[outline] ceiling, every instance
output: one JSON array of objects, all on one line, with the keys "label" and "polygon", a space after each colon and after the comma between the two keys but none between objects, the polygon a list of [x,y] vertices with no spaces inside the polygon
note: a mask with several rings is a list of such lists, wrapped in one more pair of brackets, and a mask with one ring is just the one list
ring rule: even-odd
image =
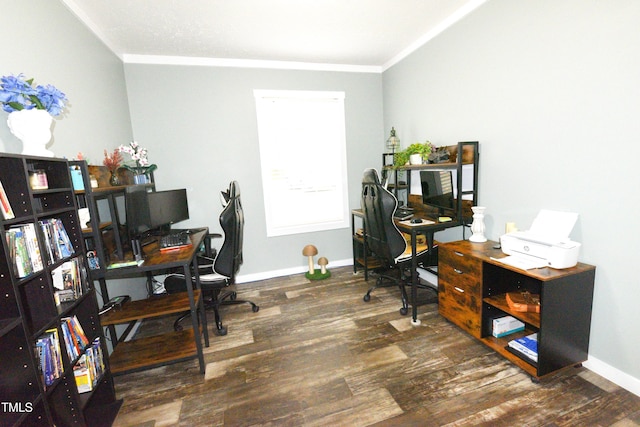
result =
[{"label": "ceiling", "polygon": [[61,0],[65,5],[83,22],[116,54],[126,62],[146,61],[155,62],[193,61],[200,60],[283,61],[294,63],[371,67],[383,70],[435,36],[484,2],[486,0],[107,0]]}]

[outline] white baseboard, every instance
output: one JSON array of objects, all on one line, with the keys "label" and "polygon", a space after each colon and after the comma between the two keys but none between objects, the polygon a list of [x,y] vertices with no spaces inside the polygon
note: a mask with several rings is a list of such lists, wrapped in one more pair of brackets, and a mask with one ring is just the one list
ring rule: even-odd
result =
[{"label": "white baseboard", "polygon": [[592,356],[589,356],[587,361],[583,363],[584,367],[638,396],[640,396],[640,379],[635,378],[630,375],[615,368]]},{"label": "white baseboard", "polygon": [[[243,275],[238,275],[236,279],[236,283],[244,283],[268,279],[290,275],[305,273],[307,270],[307,266],[300,266],[285,269],[275,270],[258,273]],[[344,260],[334,261],[330,261],[329,268],[334,267],[339,267],[353,265],[353,260],[349,258]]]}]

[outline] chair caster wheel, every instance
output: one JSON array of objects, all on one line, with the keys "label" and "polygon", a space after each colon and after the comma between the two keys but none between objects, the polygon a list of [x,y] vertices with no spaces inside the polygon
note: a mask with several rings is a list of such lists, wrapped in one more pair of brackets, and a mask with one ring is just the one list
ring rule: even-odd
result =
[{"label": "chair caster wheel", "polygon": [[255,305],[253,307],[252,305],[252,310],[254,313],[259,311],[259,306]]},{"label": "chair caster wheel", "polygon": [[183,327],[180,325],[175,325],[174,327],[174,331],[179,332],[183,330]]},{"label": "chair caster wheel", "polygon": [[223,336],[227,335],[227,328],[222,326],[216,330],[218,336]]},{"label": "chair caster wheel", "polygon": [[369,302],[370,300],[370,296],[371,295],[367,294],[363,297],[363,301],[365,302]]},{"label": "chair caster wheel", "polygon": [[407,315],[408,311],[408,309],[403,307],[399,310],[400,314],[404,316]]},{"label": "chair caster wheel", "polygon": [[230,295],[230,300],[233,301],[237,299],[237,294],[236,292],[232,292]]}]

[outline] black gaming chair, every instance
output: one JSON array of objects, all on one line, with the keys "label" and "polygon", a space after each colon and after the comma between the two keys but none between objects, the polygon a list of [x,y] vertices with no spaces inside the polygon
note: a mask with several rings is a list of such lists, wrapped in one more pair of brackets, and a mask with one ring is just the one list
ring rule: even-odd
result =
[{"label": "black gaming chair", "polygon": [[[222,325],[219,309],[220,305],[243,304],[251,304],[253,312],[257,312],[260,308],[251,301],[240,300],[236,299],[236,291],[221,292],[226,288],[235,284],[236,275],[243,262],[243,239],[244,217],[240,197],[240,190],[237,181],[232,181],[227,192],[222,192],[226,205],[220,214],[219,221],[224,235],[210,234],[207,238],[205,254],[198,258],[198,269],[202,292],[205,297],[205,308],[213,308],[218,335],[226,335],[228,329]],[[169,293],[185,290],[184,275],[172,274],[165,279],[165,287]],[[215,258],[211,258],[212,253],[210,238],[224,237],[223,244],[217,251]],[[175,323],[175,329],[180,329],[178,324],[186,316],[181,316]]]},{"label": "black gaming chair", "polygon": [[[401,314],[406,315],[408,311],[408,301],[406,286],[411,286],[411,273],[410,275],[412,251],[405,238],[394,222],[394,214],[398,205],[396,197],[381,184],[378,173],[375,169],[366,169],[363,176],[361,206],[363,214],[366,243],[374,258],[381,262],[382,267],[375,271],[378,275],[375,285],[367,291],[363,299],[368,303],[372,291],[378,287],[399,286],[401,293],[402,303]],[[417,249],[418,263],[424,263],[428,258],[428,245],[419,245]]]}]

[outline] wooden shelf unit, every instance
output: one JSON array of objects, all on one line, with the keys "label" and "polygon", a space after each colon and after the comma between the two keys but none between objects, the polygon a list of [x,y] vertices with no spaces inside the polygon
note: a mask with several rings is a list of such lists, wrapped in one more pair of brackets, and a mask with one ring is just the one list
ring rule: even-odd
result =
[{"label": "wooden shelf unit", "polygon": [[[197,356],[196,338],[191,328],[182,331],[170,332],[164,334],[142,338],[126,342],[120,342],[111,355],[111,369],[114,374],[123,373],[179,361],[191,359]],[[122,309],[110,311],[101,316],[101,323],[105,325],[118,324],[176,313],[180,313],[191,310],[187,292],[160,296],[144,300],[133,301],[125,305]],[[199,301],[201,294],[201,290],[194,290],[194,300]]]},{"label": "wooden shelf unit", "polygon": [[[117,339],[114,333],[114,348],[111,357],[112,373],[117,374],[155,367],[161,365],[195,358],[199,360],[200,370],[203,375],[205,368],[201,338],[206,346],[210,345],[206,328],[206,316],[200,288],[196,282],[195,287],[187,287],[187,291],[166,295],[155,295],[145,299],[126,302],[121,308],[106,311],[100,318],[101,325],[112,330],[116,324],[129,324],[127,330]],[[164,271],[182,268],[181,273],[191,278],[191,271],[198,248],[208,233],[208,228],[191,230],[189,235],[193,245],[175,251],[161,252],[157,243],[151,243],[143,248],[145,257],[143,265],[106,270],[105,280],[117,278],[129,277],[133,274],[150,273],[156,271]],[[130,329],[136,321],[161,316],[191,312],[191,329],[177,332],[172,331],[154,336],[136,339],[131,341],[124,341]],[[194,334],[193,330],[198,330],[198,334]]]},{"label": "wooden shelf unit", "polygon": [[[450,161],[439,163],[427,163],[416,165],[395,166],[386,164],[387,160],[383,157],[382,179],[387,179],[389,191],[393,191],[400,205],[405,204],[414,208],[427,208],[411,199],[412,171],[433,170],[442,170],[456,172],[456,180],[453,184],[457,191],[458,196],[456,202],[455,208],[449,215],[462,224],[471,221],[470,206],[476,206],[478,201],[478,185],[479,143],[475,141],[466,141],[445,147],[450,154]],[[468,190],[463,190],[463,169],[464,165],[473,165],[472,188]],[[407,174],[404,182],[399,182],[399,176],[402,172]],[[406,191],[406,198],[400,197],[399,191]],[[463,203],[464,198],[468,203]]]},{"label": "wooden shelf unit", "polygon": [[[536,380],[564,368],[580,364],[587,359],[595,274],[595,266],[579,263],[574,267],[560,270],[549,268],[522,270],[507,265],[493,259],[503,257],[501,250],[492,248],[496,242],[472,243],[465,240],[439,244],[439,308],[440,314],[524,370]],[[514,354],[507,349],[509,341],[533,333],[538,333],[538,361],[534,364]],[[505,298],[506,292],[524,292],[540,295],[540,313],[518,312],[509,308]],[[525,323],[525,331],[498,338],[492,337],[492,319],[509,315]]]},{"label": "wooden shelf unit", "polygon": [[[112,425],[123,401],[116,399],[106,343],[99,321],[96,294],[87,272],[86,253],[75,201],[68,161],[62,159],[4,154],[0,156],[0,179],[16,218],[6,218],[0,214],[0,296],[0,350],[3,356],[0,365],[0,388],[3,402],[9,402],[14,408],[2,412],[2,424],[13,426],[51,425],[64,426],[72,425],[81,426]],[[91,392],[78,393],[73,368],[79,357],[71,358],[63,338],[62,317],[76,316],[89,341],[99,339],[106,368]],[[13,266],[15,258],[13,248],[9,247],[7,235],[9,229],[33,223],[36,229],[36,237],[32,250],[39,250],[43,268],[20,278]],[[58,333],[62,366],[58,377],[46,386],[35,347],[37,341],[44,333],[53,330]],[[55,289],[52,274],[58,267],[69,261],[78,263],[81,293],[75,300],[56,305],[54,298]],[[38,221],[56,218],[61,221],[74,249],[69,256],[49,257],[47,238]],[[36,170],[43,170],[47,177],[48,188],[35,190],[30,187],[29,174]]]}]

